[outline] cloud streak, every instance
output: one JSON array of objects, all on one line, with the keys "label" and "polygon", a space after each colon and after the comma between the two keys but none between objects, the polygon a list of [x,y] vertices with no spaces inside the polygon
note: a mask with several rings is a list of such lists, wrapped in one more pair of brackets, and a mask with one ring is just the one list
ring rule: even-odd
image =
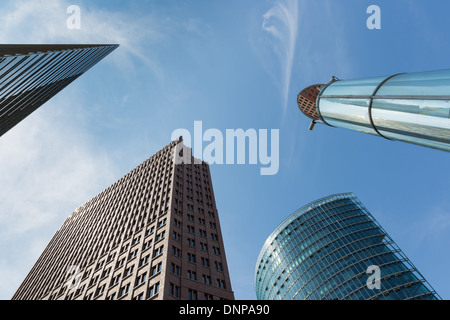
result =
[{"label": "cloud streak", "polygon": [[283,0],[279,1],[263,15],[262,29],[267,36],[266,39],[266,45],[271,47],[279,62],[280,78],[275,81],[281,81],[281,89],[283,101],[283,115],[286,110],[289,93],[290,83],[294,60],[295,50],[298,33],[298,25],[299,21],[298,10],[298,1],[294,0]]}]

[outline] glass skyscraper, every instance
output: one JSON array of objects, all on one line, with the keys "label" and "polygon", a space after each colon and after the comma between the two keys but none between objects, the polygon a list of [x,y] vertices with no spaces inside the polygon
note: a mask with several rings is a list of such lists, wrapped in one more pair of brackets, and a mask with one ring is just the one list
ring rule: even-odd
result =
[{"label": "glass skyscraper", "polygon": [[0,45],[0,137],[12,128],[98,62],[119,46],[117,45]]},{"label": "glass skyscraper", "polygon": [[375,135],[391,140],[398,140],[441,150],[450,151],[450,70],[424,72],[394,75],[353,80],[340,80],[333,77],[329,83],[313,85],[301,91],[298,96],[298,105],[301,111],[313,120],[310,129],[314,127],[315,123],[322,123],[330,126],[345,128]]},{"label": "glass skyscraper", "polygon": [[344,193],[328,196],[308,204],[296,211],[281,223],[267,239],[259,255],[255,269],[255,284],[257,298],[261,300],[403,300],[411,299],[418,300],[439,300],[439,296],[353,193]]}]

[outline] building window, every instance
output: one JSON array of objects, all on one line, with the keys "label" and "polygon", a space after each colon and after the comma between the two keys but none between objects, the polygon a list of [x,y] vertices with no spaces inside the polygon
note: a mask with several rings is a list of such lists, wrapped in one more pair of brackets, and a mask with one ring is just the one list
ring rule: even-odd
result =
[{"label": "building window", "polygon": [[118,298],[125,296],[128,292],[130,287],[130,283],[129,283],[124,286],[120,288],[118,296],[120,297]]},{"label": "building window", "polygon": [[95,269],[96,270],[97,270],[101,268],[104,264],[104,261],[99,262],[96,266]]},{"label": "building window", "polygon": [[145,282],[147,274],[146,272],[140,275],[136,278],[136,284],[134,285],[138,286]]},{"label": "building window", "polygon": [[162,233],[157,234],[156,239],[155,241],[157,242],[164,239],[165,237],[165,231],[160,232]]},{"label": "building window", "polygon": [[178,276],[180,275],[180,267],[177,265],[173,263],[171,265],[171,272]]},{"label": "building window", "polygon": [[132,245],[134,245],[138,244],[140,240],[140,236],[139,236],[135,238],[134,238],[132,242]]},{"label": "building window", "polygon": [[210,267],[209,260],[208,258],[203,258],[202,256],[201,261],[202,266],[206,267]]},{"label": "building window", "polygon": [[138,267],[140,267],[148,263],[150,258],[150,255],[148,255],[140,259]]},{"label": "building window", "polygon": [[219,279],[217,279],[217,285],[219,288],[226,289],[225,284],[225,282],[223,280]]},{"label": "building window", "polygon": [[120,274],[116,275],[116,276],[112,278],[111,282],[111,286],[112,286],[120,282],[121,275]]},{"label": "building window", "polygon": [[197,291],[195,290],[189,289],[188,292],[188,300],[197,300]]},{"label": "building window", "polygon": [[96,276],[91,279],[89,284],[88,287],[90,287],[96,284],[99,277],[98,275]]},{"label": "building window", "polygon": [[154,265],[151,269],[151,276],[152,276],[161,271],[162,262],[161,264],[161,262],[159,263],[155,266]]},{"label": "building window", "polygon": [[171,283],[170,283],[169,287],[169,291],[170,295],[175,296],[173,297],[179,298],[180,292],[180,287],[177,286]]},{"label": "building window", "polygon": [[105,278],[109,275],[111,268],[112,267],[105,269],[102,273],[101,279]]},{"label": "building window", "polygon": [[188,253],[187,256],[187,261],[189,262],[194,263],[196,262],[196,258],[195,254]]},{"label": "building window", "polygon": [[85,285],[82,286],[75,291],[75,296],[77,296],[81,294],[84,290]]},{"label": "building window", "polygon": [[204,300],[213,300],[213,295],[212,295],[205,293],[204,296]]},{"label": "building window", "polygon": [[211,285],[211,278],[210,276],[202,275],[202,280],[204,284]]},{"label": "building window", "polygon": [[149,288],[148,294],[148,298],[150,298],[157,294],[159,291],[159,282]]},{"label": "building window", "polygon": [[97,289],[95,293],[95,296],[99,296],[100,295],[104,292],[105,286],[106,285],[103,285],[98,288]]},{"label": "building window", "polygon": [[85,295],[84,300],[92,300],[93,294],[92,292],[90,293],[86,296]]},{"label": "building window", "polygon": [[124,265],[126,259],[124,258],[123,258],[116,263],[116,268],[118,268]]},{"label": "building window", "polygon": [[135,250],[129,254],[129,258],[128,258],[129,260],[135,258],[137,255],[138,249]]},{"label": "building window", "polygon": [[151,228],[147,229],[146,234],[146,236],[153,234],[153,233],[155,229],[155,228],[153,225]]},{"label": "building window", "polygon": [[154,252],[153,257],[155,258],[161,255],[162,253],[163,255],[163,246],[160,247],[154,250]]},{"label": "building window", "polygon": [[188,279],[195,280],[196,280],[196,273],[197,272],[188,270],[187,275]]},{"label": "building window", "polygon": [[111,295],[106,298],[106,300],[116,300],[116,293],[112,293]]},{"label": "building window", "polygon": [[126,269],[125,270],[124,274],[124,278],[131,275],[132,274],[134,269],[134,265],[132,266],[131,266]]},{"label": "building window", "polygon": [[163,218],[165,219],[160,220],[158,224],[158,228],[159,228],[165,225],[167,221],[167,218]]},{"label": "building window", "polygon": [[172,254],[177,257],[180,258],[181,256],[181,250],[178,248],[174,246],[172,248]]},{"label": "building window", "polygon": [[128,250],[129,244],[126,244],[121,248],[120,253],[122,253]]},{"label": "building window", "polygon": [[146,250],[152,246],[152,240],[150,240],[146,242],[143,244],[142,250],[144,250],[142,251]]},{"label": "building window", "polygon": [[112,261],[114,259],[115,255],[115,253],[112,254],[111,253],[108,257],[106,261],[107,263]]},{"label": "building window", "polygon": [[219,271],[223,271],[223,266],[221,262],[219,262],[215,261],[215,269]]},{"label": "building window", "polygon": [[136,300],[143,300],[144,298],[144,293],[143,292],[139,294],[132,299]]},{"label": "building window", "polygon": [[195,248],[195,240],[193,239],[188,238],[187,240],[187,244],[190,248],[191,247]]},{"label": "building window", "polygon": [[176,219],[174,219],[174,225],[178,227],[179,228],[181,228],[181,222]]}]

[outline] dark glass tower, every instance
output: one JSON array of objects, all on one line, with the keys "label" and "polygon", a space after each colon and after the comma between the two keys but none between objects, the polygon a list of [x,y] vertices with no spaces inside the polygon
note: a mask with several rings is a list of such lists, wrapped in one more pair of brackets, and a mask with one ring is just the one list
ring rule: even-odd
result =
[{"label": "dark glass tower", "polygon": [[0,45],[0,137],[42,105],[111,52],[119,45]]},{"label": "dark glass tower", "polygon": [[299,209],[282,222],[268,238],[259,255],[255,270],[255,281],[257,298],[261,300],[337,300],[399,300],[414,299],[433,300],[441,299],[415,267],[357,198],[353,193],[343,193],[322,198]]},{"label": "dark glass tower", "polygon": [[312,119],[311,130],[316,123],[321,123],[334,127],[344,128],[359,131],[392,140],[396,140],[442,150],[450,151],[450,70],[439,70],[426,72],[414,73],[350,80],[340,80],[334,77],[328,84],[319,84],[308,87],[300,92],[297,99],[300,110],[307,116]]}]

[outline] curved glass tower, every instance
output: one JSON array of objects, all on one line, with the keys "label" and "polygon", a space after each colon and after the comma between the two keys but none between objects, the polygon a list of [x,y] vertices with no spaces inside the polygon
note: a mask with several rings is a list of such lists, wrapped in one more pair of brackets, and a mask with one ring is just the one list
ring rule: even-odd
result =
[{"label": "curved glass tower", "polygon": [[434,300],[441,299],[438,295],[353,193],[343,193],[322,198],[299,209],[282,222],[267,239],[259,255],[255,269],[255,277],[256,295],[259,300],[370,300],[402,300],[411,299]]},{"label": "curved glass tower", "polygon": [[450,70],[440,70],[427,72],[404,74],[353,80],[340,80],[333,77],[329,83],[310,86],[300,92],[297,99],[300,110],[313,120],[310,130],[317,121],[330,126],[345,128],[375,135],[391,140],[397,140],[442,150],[450,151]]}]

